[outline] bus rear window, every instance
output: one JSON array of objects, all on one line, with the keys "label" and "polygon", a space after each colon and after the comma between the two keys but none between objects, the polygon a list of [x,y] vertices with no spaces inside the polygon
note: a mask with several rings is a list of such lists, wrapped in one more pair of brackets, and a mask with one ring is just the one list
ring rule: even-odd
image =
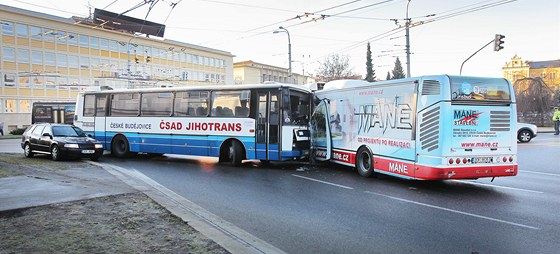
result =
[{"label": "bus rear window", "polygon": [[473,100],[488,100],[511,101],[511,93],[509,83],[505,79],[499,78],[484,78],[462,77],[450,77],[451,87],[451,99],[455,101],[464,100],[464,101]]}]

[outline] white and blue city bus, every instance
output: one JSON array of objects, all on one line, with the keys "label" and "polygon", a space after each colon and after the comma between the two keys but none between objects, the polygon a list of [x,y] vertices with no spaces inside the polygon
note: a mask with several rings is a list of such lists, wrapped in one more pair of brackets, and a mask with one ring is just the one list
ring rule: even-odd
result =
[{"label": "white and blue city bus", "polygon": [[115,157],[125,157],[132,153],[194,155],[218,157],[221,162],[230,162],[234,165],[239,165],[242,160],[283,161],[306,158],[309,153],[309,132],[307,127],[310,111],[311,90],[301,86],[288,84],[272,83],[270,84],[209,86],[92,91],[84,91],[78,95],[74,124],[93,136],[103,144],[105,150],[109,150]]},{"label": "white and blue city bus", "polygon": [[312,156],[318,160],[329,160],[336,163],[356,167],[358,172],[365,177],[378,173],[409,179],[424,180],[459,179],[472,179],[490,177],[516,176],[518,170],[516,134],[516,105],[512,84],[505,79],[478,77],[436,75],[384,81],[370,83],[358,80],[340,80],[326,83],[323,90],[315,91],[315,107],[310,122]]}]

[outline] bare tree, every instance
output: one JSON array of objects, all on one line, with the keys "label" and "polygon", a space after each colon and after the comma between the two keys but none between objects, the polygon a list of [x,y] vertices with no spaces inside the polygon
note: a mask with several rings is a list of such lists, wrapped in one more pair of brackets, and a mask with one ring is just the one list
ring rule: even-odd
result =
[{"label": "bare tree", "polygon": [[516,80],[514,84],[515,95],[517,102],[517,111],[522,113],[525,121],[540,122],[540,126],[545,126],[545,121],[550,121],[549,113],[550,113],[553,103],[553,91],[547,85],[541,77],[534,78],[525,78]]},{"label": "bare tree", "polygon": [[333,80],[354,78],[354,75],[351,68],[350,68],[348,56],[344,55],[334,54],[335,55],[330,55],[323,60],[324,61],[319,61],[319,66],[317,70],[317,75],[322,79],[324,79],[320,81],[328,82]]}]

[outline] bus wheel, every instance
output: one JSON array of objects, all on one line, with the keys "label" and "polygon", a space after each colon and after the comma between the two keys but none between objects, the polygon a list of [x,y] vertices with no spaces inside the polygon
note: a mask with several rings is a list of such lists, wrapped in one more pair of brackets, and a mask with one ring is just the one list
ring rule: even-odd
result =
[{"label": "bus wheel", "polygon": [[232,141],[230,146],[228,150],[228,158],[232,165],[236,167],[240,166],[243,158],[242,146],[241,145],[238,141]]},{"label": "bus wheel", "polygon": [[113,140],[111,146],[111,154],[119,158],[124,158],[128,156],[130,152],[129,148],[129,144],[126,138],[127,137],[125,137],[121,135],[117,135]]},{"label": "bus wheel", "polygon": [[362,147],[358,151],[356,158],[356,167],[360,175],[366,177],[371,177],[374,173],[373,156],[372,156],[370,151],[366,148]]}]

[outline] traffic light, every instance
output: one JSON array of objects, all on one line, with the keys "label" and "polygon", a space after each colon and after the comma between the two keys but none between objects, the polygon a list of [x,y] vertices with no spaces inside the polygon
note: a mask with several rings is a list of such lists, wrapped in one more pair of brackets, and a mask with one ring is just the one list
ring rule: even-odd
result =
[{"label": "traffic light", "polygon": [[502,45],[504,43],[503,38],[504,40],[505,36],[500,34],[496,34],[495,36],[494,43],[494,51],[498,51],[504,48]]}]

